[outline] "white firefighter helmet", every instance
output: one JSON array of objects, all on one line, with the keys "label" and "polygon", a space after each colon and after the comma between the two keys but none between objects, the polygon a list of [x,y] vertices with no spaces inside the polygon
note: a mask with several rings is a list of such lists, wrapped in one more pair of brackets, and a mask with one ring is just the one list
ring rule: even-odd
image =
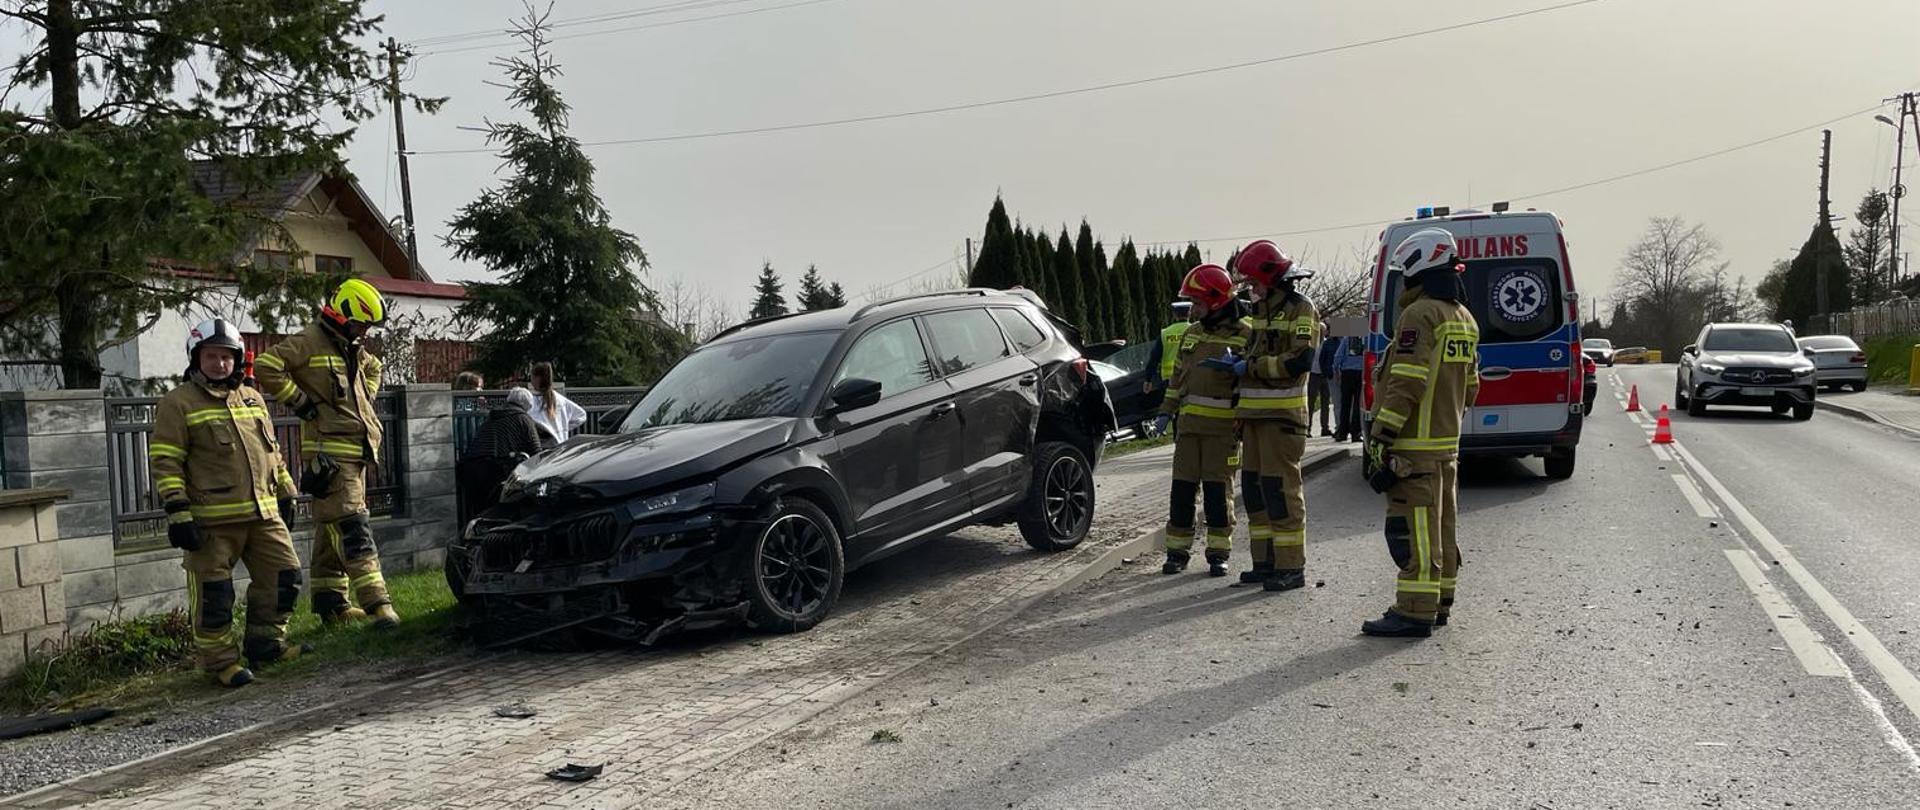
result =
[{"label": "white firefighter helmet", "polygon": [[218,318],[201,322],[189,330],[185,345],[191,362],[198,362],[197,352],[201,347],[210,346],[230,349],[234,352],[237,361],[244,355],[245,347],[239,331],[231,322]]},{"label": "white firefighter helmet", "polygon": [[1437,268],[1454,269],[1459,263],[1455,239],[1449,232],[1438,228],[1427,228],[1416,232],[1401,241],[1391,255],[1391,264],[1402,271],[1403,277],[1412,278],[1426,271]]}]

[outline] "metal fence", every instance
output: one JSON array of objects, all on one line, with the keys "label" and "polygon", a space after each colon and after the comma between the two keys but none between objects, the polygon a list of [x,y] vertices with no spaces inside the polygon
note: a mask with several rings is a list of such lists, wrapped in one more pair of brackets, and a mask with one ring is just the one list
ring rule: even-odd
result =
[{"label": "metal fence", "polygon": [[1809,325],[1810,329],[1801,331],[1802,335],[1830,334],[1846,335],[1862,341],[1883,337],[1920,335],[1920,302],[1912,299],[1896,299],[1890,302],[1870,307],[1857,308],[1847,312],[1814,316]]},{"label": "metal fence", "polygon": [[[147,453],[159,398],[142,397],[106,399],[108,437],[108,464],[116,552],[132,552],[161,547],[166,543],[165,514],[153,491]],[[373,515],[395,515],[404,512],[404,397],[397,391],[384,391],[376,397],[376,412],[382,424],[384,438],[377,462],[367,470],[367,503]],[[299,419],[270,400],[276,436],[285,462],[298,480],[300,439]],[[303,496],[296,512],[306,515],[306,500]]]}]

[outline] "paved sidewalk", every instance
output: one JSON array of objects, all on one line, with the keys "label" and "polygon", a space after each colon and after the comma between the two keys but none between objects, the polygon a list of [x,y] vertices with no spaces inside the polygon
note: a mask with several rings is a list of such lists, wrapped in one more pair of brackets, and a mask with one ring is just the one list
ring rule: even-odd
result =
[{"label": "paved sidewalk", "polygon": [[[1109,460],[1098,476],[1099,519],[1088,542],[1071,553],[1044,555],[1031,552],[1012,529],[968,529],[853,574],[837,615],[809,633],[781,637],[749,634],[693,639],[666,649],[564,654],[516,653],[399,688],[324,716],[262,728],[187,751],[1,802],[0,807],[87,806],[149,808],[214,805],[250,807],[629,807],[1012,616],[1163,520],[1169,447]],[[541,774],[569,762],[607,765],[602,778],[579,786],[550,781]],[[518,702],[538,711],[532,719],[498,719],[493,708]],[[1345,452],[1316,437],[1309,452]]]},{"label": "paved sidewalk", "polygon": [[1882,388],[1859,392],[1821,393],[1817,400],[1818,406],[1857,418],[1873,422],[1920,437],[1920,397],[1901,394],[1898,388]]}]

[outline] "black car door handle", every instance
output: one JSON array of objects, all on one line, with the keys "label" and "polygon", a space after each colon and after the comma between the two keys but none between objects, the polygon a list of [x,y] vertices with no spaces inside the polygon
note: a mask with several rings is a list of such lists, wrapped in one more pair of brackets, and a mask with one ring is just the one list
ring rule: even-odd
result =
[{"label": "black car door handle", "polygon": [[934,406],[931,410],[931,418],[938,419],[955,411],[956,405],[950,402],[944,402]]},{"label": "black car door handle", "polygon": [[1021,386],[1031,386],[1037,383],[1039,376],[1036,374],[1027,374],[1027,375],[1020,377],[1018,381]]}]

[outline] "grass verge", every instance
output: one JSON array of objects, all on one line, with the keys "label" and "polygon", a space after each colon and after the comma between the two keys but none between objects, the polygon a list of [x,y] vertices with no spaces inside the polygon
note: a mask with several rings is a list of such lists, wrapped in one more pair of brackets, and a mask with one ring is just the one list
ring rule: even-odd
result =
[{"label": "grass verge", "polygon": [[1111,443],[1107,445],[1105,452],[1106,458],[1113,458],[1171,444],[1173,440],[1171,434],[1143,439],[1135,439]]},{"label": "grass verge", "polygon": [[1869,381],[1876,384],[1904,384],[1908,381],[1914,346],[1920,345],[1920,336],[1895,336],[1868,340],[1863,347],[1868,357]]},{"label": "grass verge", "polygon": [[[29,712],[78,706],[111,705],[124,710],[171,702],[193,700],[225,692],[194,668],[189,620],[182,611],[167,614],[116,620],[72,636],[53,649],[34,653],[20,672],[0,683],[0,712]],[[296,679],[315,677],[334,668],[379,661],[393,669],[455,651],[462,645],[459,610],[439,568],[387,576],[387,587],[403,623],[392,631],[377,631],[365,625],[324,627],[303,595],[289,628],[292,642],[313,644],[312,652],[259,673],[263,678]],[[236,626],[243,626],[244,615],[236,617]]]}]

